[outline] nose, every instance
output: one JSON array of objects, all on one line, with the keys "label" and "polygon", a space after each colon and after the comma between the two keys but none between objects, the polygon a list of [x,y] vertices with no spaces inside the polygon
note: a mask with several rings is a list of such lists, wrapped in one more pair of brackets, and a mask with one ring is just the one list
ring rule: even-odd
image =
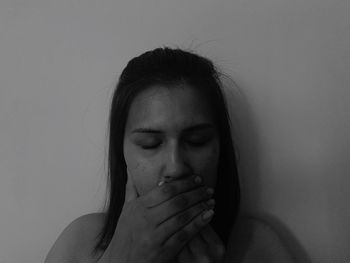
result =
[{"label": "nose", "polygon": [[169,181],[181,179],[191,175],[192,172],[188,162],[185,149],[182,149],[180,145],[177,143],[173,143],[173,144],[169,146],[167,152],[163,168],[163,178],[167,181]]}]

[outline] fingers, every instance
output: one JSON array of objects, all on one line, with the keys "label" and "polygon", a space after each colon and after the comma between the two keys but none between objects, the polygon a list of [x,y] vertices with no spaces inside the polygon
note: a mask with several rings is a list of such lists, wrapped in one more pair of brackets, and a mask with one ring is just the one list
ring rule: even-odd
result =
[{"label": "fingers", "polygon": [[[204,210],[203,212],[203,207],[197,205],[187,211],[183,212],[176,216],[166,221],[158,227],[157,231],[160,239],[165,241],[163,244],[164,248],[168,249],[172,249],[177,252],[181,250],[185,245],[190,240],[206,225],[210,222],[213,216],[214,212],[213,210]],[[193,217],[192,217],[194,213],[198,213]]]},{"label": "fingers", "polygon": [[147,195],[142,196],[141,201],[143,202],[144,206],[150,208],[158,205],[172,198],[177,195],[190,190],[201,185],[201,178],[198,176],[192,176],[187,179],[182,180],[178,180],[167,183],[165,183],[158,187],[156,187],[146,194]]},{"label": "fingers", "polygon": [[[213,210],[214,205],[204,201],[205,202],[200,202],[181,212],[165,220],[157,226],[157,230],[161,233],[164,238],[167,238],[175,233],[181,229],[188,226],[190,224],[195,224],[195,227],[200,227],[202,222],[205,225],[211,218],[213,214]],[[197,219],[195,218],[201,215],[203,216]]]},{"label": "fingers", "polygon": [[125,195],[125,202],[129,202],[136,199],[139,195],[138,196],[137,190],[134,184],[131,174],[130,175],[129,170],[127,170],[127,181]]},{"label": "fingers", "polygon": [[180,252],[177,257],[177,262],[180,263],[186,263],[193,262],[193,260],[191,252],[189,246],[185,246]]},{"label": "fingers", "polygon": [[[209,208],[213,208],[214,203],[213,199],[209,201],[213,194],[210,190],[209,192],[207,187],[201,186],[203,187],[196,188],[187,192],[180,194],[165,202],[164,202],[157,206],[150,209],[149,212],[152,217],[157,220],[154,222],[157,226],[170,218],[183,211],[188,209],[196,204],[203,203],[198,207],[204,209]],[[193,211],[197,211],[196,209]]]},{"label": "fingers", "polygon": [[200,234],[205,243],[206,243],[213,258],[218,262],[223,259],[225,252],[225,248],[223,243],[219,237],[209,224],[205,227],[204,227]]},{"label": "fingers", "polygon": [[212,262],[210,261],[210,257],[208,254],[209,252],[207,244],[204,240],[200,234],[199,234],[191,240],[188,245],[193,259],[192,261],[197,262]]},{"label": "fingers", "polygon": [[220,239],[208,223],[186,246],[190,251],[191,261],[186,262],[199,262],[203,263],[208,262],[222,262],[224,255],[225,250],[223,245]]},{"label": "fingers", "polygon": [[220,238],[213,229],[210,225],[208,225],[201,231],[201,235],[204,240],[210,245],[223,245],[223,243]]}]

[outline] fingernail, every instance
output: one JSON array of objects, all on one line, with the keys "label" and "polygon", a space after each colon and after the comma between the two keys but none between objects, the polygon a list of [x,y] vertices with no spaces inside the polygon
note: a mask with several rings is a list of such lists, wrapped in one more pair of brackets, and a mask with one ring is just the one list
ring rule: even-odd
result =
[{"label": "fingernail", "polygon": [[202,219],[206,221],[207,220],[208,220],[213,216],[214,212],[211,208],[210,210],[206,211],[202,216]]}]

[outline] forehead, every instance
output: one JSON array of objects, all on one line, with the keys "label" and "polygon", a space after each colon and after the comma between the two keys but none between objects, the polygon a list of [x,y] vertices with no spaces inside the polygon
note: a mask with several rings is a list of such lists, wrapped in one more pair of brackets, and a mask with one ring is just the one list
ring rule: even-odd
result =
[{"label": "forehead", "polygon": [[152,86],[143,91],[136,96],[131,105],[128,116],[126,130],[138,127],[147,127],[163,129],[176,130],[185,128],[188,126],[199,123],[213,123],[212,117],[211,108],[205,97],[192,87],[183,83],[182,85],[172,86]]}]

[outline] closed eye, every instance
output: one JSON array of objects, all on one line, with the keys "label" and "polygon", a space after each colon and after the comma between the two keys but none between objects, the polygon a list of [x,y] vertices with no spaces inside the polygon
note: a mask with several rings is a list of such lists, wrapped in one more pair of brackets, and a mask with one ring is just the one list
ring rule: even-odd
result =
[{"label": "closed eye", "polygon": [[133,140],[135,145],[140,148],[144,150],[148,150],[155,149],[161,145],[163,141],[157,136],[151,135],[146,135],[142,134],[141,136],[135,136]]},{"label": "closed eye", "polygon": [[140,145],[141,148],[145,150],[148,150],[155,149],[159,146],[160,146],[161,143],[155,143],[157,144],[145,145]]}]

